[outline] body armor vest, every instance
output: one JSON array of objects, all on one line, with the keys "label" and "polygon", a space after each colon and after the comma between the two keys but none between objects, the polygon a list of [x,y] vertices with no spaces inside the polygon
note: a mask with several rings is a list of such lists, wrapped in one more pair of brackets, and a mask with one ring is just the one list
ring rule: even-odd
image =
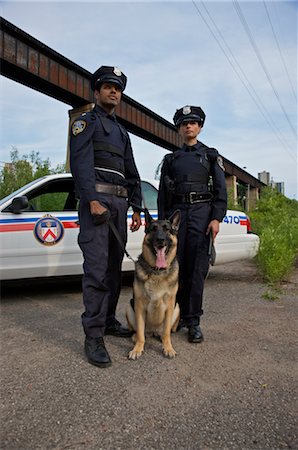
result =
[{"label": "body armor vest", "polygon": [[94,120],[97,120],[97,125],[93,137],[94,159],[95,167],[115,170],[123,174],[124,174],[124,154],[128,136],[126,131],[116,122],[106,117],[98,115],[95,110],[94,115]]},{"label": "body armor vest", "polygon": [[176,194],[182,194],[192,192],[207,192],[211,166],[209,158],[208,159],[207,149],[200,147],[201,148],[191,151],[178,150],[172,157],[171,166],[171,172],[175,187]]}]

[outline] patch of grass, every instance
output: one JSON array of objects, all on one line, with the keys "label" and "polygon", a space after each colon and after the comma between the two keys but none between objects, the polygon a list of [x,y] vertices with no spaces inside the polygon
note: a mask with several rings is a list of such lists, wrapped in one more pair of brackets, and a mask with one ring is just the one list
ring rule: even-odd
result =
[{"label": "patch of grass", "polygon": [[273,288],[267,290],[262,294],[262,298],[265,300],[270,301],[275,301],[279,299],[279,291]]},{"label": "patch of grass", "polygon": [[249,214],[252,222],[252,229],[260,236],[260,245],[258,253],[256,257],[256,261],[266,282],[272,285],[276,284],[289,276],[293,269],[298,253],[298,202],[295,200],[290,200],[276,191],[266,187],[261,193],[260,199],[257,204],[256,209]]}]

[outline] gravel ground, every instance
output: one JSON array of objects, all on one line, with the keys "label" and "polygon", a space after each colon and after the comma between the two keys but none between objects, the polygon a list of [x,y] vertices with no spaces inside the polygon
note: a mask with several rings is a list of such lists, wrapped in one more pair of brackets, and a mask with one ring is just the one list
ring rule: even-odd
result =
[{"label": "gravel ground", "polygon": [[[69,449],[80,450],[194,449],[199,450],[238,449],[298,449],[297,426],[297,349],[297,311],[298,269],[284,286],[278,300],[272,301],[264,300],[261,295],[266,291],[252,262],[241,262],[213,268],[206,283],[205,296],[205,313],[201,322],[205,340],[202,344],[188,344],[184,330],[173,335],[173,344],[178,354],[174,361],[162,357],[160,341],[148,337],[144,354],[139,361],[128,361],[127,355],[132,346],[131,340],[107,336],[105,340],[113,361],[111,368],[101,369],[87,363],[83,351],[83,336],[80,320],[82,310],[80,284],[77,280],[51,283],[4,285],[2,293],[1,336],[1,450]],[[119,304],[119,318],[124,321],[124,310],[132,291],[130,280],[126,279]]]}]

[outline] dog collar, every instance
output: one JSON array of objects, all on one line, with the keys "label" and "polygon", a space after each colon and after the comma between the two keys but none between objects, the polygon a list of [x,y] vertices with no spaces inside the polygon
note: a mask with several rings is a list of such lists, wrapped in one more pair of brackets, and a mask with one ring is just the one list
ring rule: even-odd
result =
[{"label": "dog collar", "polygon": [[151,270],[151,272],[164,272],[168,270],[168,268],[158,268],[155,266],[153,267],[147,263],[147,261],[142,257],[144,256],[140,255],[138,261],[142,267],[148,270]]}]

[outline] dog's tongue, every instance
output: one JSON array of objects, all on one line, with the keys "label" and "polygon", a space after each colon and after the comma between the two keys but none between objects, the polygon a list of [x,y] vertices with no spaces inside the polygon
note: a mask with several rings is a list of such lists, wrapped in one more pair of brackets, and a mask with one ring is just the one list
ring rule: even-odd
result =
[{"label": "dog's tongue", "polygon": [[167,268],[167,265],[165,257],[165,253],[166,247],[162,247],[164,248],[156,248],[157,255],[156,260],[156,267],[159,269],[163,269]]}]

